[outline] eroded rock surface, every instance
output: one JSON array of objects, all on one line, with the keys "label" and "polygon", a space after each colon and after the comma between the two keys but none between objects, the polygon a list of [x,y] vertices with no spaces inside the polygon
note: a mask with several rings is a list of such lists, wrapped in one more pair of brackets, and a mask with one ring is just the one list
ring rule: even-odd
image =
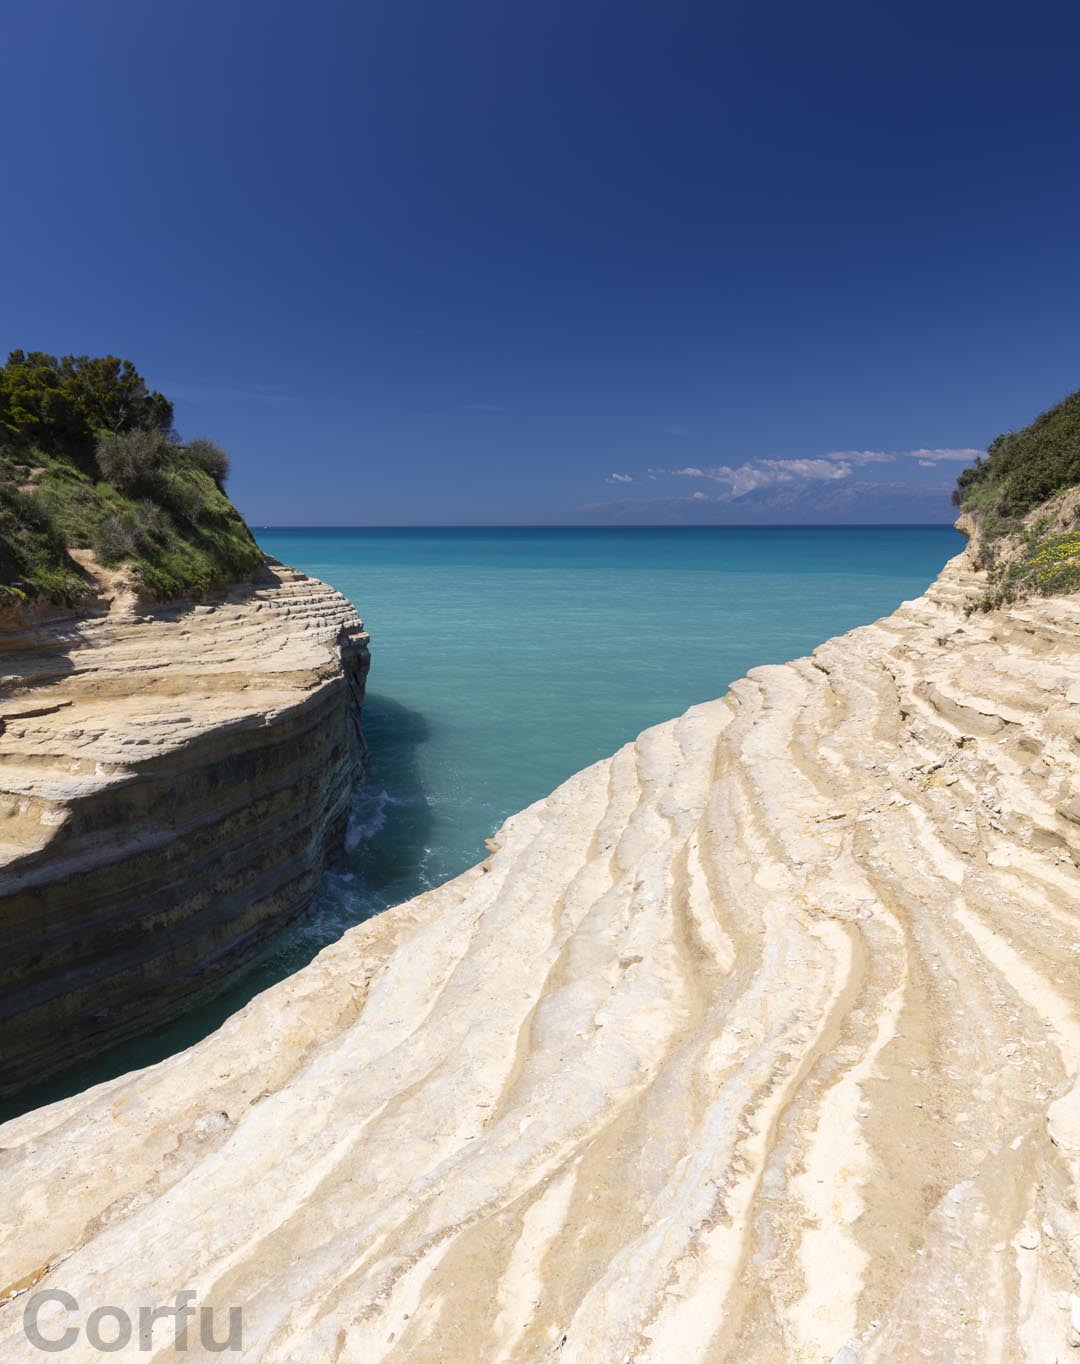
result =
[{"label": "eroded rock surface", "polygon": [[358,717],[368,659],[367,637],[352,605],[330,587],[279,565],[269,567],[264,581],[235,588],[211,603],[140,610],[132,595],[115,597],[110,611],[89,617],[66,616],[0,632],[0,1087],[37,1079],[85,1053],[178,1012],[194,992],[208,987],[309,902],[328,851],[342,831],[362,751]]},{"label": "eroded rock surface", "polygon": [[[1080,1173],[1080,783],[1080,599],[1056,599],[966,619],[959,606],[982,585],[956,560],[927,596],[788,665],[756,669],[722,698],[652,730],[506,823],[486,864],[357,928],[187,1053],[0,1127],[4,1214],[0,1356],[13,1361],[40,1358],[21,1333],[30,1291],[62,1287],[82,1305],[168,1303],[185,1287],[218,1312],[242,1305],[246,1359],[296,1364],[548,1361],[564,1364],[690,1364],[694,1361],[1050,1361],[1080,1342],[1078,1177]],[[66,1358],[96,1359],[82,1336]],[[172,1358],[165,1321],[156,1358]]]}]

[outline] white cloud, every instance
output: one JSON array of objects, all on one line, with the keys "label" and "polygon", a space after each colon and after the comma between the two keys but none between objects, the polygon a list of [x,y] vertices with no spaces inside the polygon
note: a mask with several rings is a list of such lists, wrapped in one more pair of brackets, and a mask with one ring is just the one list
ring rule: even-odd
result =
[{"label": "white cloud", "polygon": [[765,459],[758,462],[762,465],[776,472],[783,479],[791,478],[820,479],[827,480],[848,477],[851,471],[851,464],[824,458],[797,458],[795,459]]},{"label": "white cloud", "polygon": [[672,476],[705,479],[727,485],[722,497],[727,500],[740,497],[759,488],[800,480],[805,481],[835,480],[848,477],[852,471],[850,466],[822,458],[808,459],[765,459],[754,463],[746,462],[737,466],[723,465],[705,469],[689,466],[677,469],[661,469],[654,472]]},{"label": "white cloud", "polygon": [[899,459],[913,458],[921,462],[934,463],[948,461],[971,463],[975,458],[985,455],[984,451],[972,448],[921,448],[908,450],[892,451],[859,450],[830,452],[824,455],[824,459],[843,462],[859,467],[875,463],[889,463]]},{"label": "white cloud", "polygon": [[[708,467],[689,465],[677,468],[649,468],[647,478],[653,482],[659,476],[706,480],[723,485],[723,489],[708,500],[727,502],[733,501],[759,489],[784,485],[833,483],[851,478],[855,471],[868,465],[883,465],[914,459],[920,467],[932,469],[945,462],[970,463],[985,452],[972,448],[922,448],[896,451],[866,450],[831,451],[816,457],[779,458],[762,458]],[[609,481],[629,481],[629,476],[613,475]],[[702,500],[702,495],[694,493],[693,500]]]},{"label": "white cloud", "polygon": [[896,457],[895,452],[890,452],[867,450],[849,450],[845,451],[834,451],[824,454],[822,458],[829,461],[842,462],[855,467],[861,467],[868,464],[892,462]]},{"label": "white cloud", "polygon": [[922,464],[931,464],[939,462],[961,462],[967,464],[972,463],[976,458],[985,456],[985,451],[973,448],[943,448],[929,449],[925,448],[903,452],[908,457],[916,458]]},{"label": "white cloud", "polygon": [[610,483],[630,483],[634,481],[634,477],[628,474],[615,472],[610,475],[606,481]]}]

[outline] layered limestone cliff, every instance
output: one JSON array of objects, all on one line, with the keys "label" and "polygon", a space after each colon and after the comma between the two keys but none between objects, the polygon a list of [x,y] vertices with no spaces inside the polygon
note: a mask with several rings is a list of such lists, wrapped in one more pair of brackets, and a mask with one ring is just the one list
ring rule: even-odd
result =
[{"label": "layered limestone cliff", "polygon": [[90,615],[54,617],[0,630],[0,1088],[36,1080],[85,1054],[175,1014],[237,965],[266,937],[308,905],[328,851],[340,837],[363,750],[358,720],[368,658],[367,637],[352,605],[328,586],[273,563],[262,578],[202,603],[150,608],[119,588]]},{"label": "layered limestone cliff", "polygon": [[[553,1361],[563,1364],[1065,1360],[1080,1341],[1080,912],[1080,598],[1048,599],[969,619],[961,608],[983,585],[958,559],[924,597],[787,665],[756,669],[720,699],[652,730],[506,823],[483,866],[354,930],[191,1051],[0,1127],[4,1241],[0,1254],[0,1357],[36,1361],[22,1318],[36,1291],[65,1290],[79,1308],[50,1300],[37,1321],[44,1337],[82,1328],[66,1359],[98,1359],[83,1330],[93,1307],[113,1303],[132,1317],[189,1289],[223,1332],[229,1306],[242,1308],[244,1359],[296,1364]],[[171,1322],[155,1325],[156,1359],[173,1358]],[[194,1318],[187,1357],[204,1357]],[[136,1337],[116,1358],[139,1358]]]}]

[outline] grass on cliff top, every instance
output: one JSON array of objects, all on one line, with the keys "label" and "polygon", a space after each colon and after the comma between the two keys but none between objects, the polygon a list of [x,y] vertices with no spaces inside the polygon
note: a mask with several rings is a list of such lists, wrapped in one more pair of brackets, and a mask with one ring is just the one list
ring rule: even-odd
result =
[{"label": "grass on cliff top", "polygon": [[986,458],[960,473],[955,500],[962,510],[981,520],[1015,521],[1056,494],[1080,483],[1080,393],[1079,389],[1038,417],[1028,427],[998,436],[989,446]]},{"label": "grass on cliff top", "polygon": [[184,459],[178,451],[170,467],[145,486],[123,489],[105,480],[95,478],[63,460],[36,449],[13,459],[11,451],[0,453],[0,580],[8,596],[45,597],[74,604],[91,586],[66,549],[90,549],[105,567],[127,567],[136,585],[149,596],[160,600],[200,594],[218,585],[252,575],[264,560],[243,519],[210,474]]},{"label": "grass on cliff top", "polygon": [[264,561],[254,539],[223,489],[230,463],[222,449],[202,437],[184,444],[171,428],[173,406],[162,394],[150,391],[133,365],[116,357],[56,356],[13,350],[0,370],[0,608],[28,598],[74,603],[94,586],[67,551],[87,548],[104,567],[123,567],[142,593],[161,600],[201,594],[215,586],[249,577]]},{"label": "grass on cliff top", "polygon": [[1038,531],[1030,531],[1025,535],[1022,552],[1015,558],[991,562],[988,568],[988,588],[978,605],[986,611],[1025,597],[1064,594],[1080,590],[1080,528],[1039,538]]},{"label": "grass on cliff top", "polygon": [[70,601],[75,600],[88,589],[82,574],[67,554],[64,540],[39,499],[19,491],[17,484],[3,476],[3,457],[0,455],[0,609],[31,597],[41,597]]},{"label": "grass on cliff top", "polygon": [[1080,484],[1080,389],[1021,429],[998,436],[989,446],[986,458],[960,473],[954,501],[976,524],[980,558],[987,571],[988,587],[978,605],[985,611],[1024,597],[1080,591],[1080,526],[1073,524],[1073,499],[1061,495]]}]

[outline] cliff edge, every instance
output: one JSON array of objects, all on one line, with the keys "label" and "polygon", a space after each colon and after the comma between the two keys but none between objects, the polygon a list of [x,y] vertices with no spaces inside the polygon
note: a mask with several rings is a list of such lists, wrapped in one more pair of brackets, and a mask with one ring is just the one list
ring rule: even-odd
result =
[{"label": "cliff edge", "polygon": [[[229,1306],[242,1309],[245,1358],[294,1364],[516,1361],[603,1364],[741,1361],[1047,1360],[1079,1342],[1080,1012],[1080,597],[1047,598],[964,615],[986,584],[961,555],[924,596],[788,665],[757,668],[719,699],[655,728],[506,823],[484,865],[357,928],[190,1051],[0,1127],[5,1214],[0,1266],[0,1354],[13,1361],[39,1357],[23,1334],[23,1312],[37,1290],[64,1290],[79,1311],[50,1300],[38,1324],[52,1338],[103,1302],[136,1313],[190,1289],[223,1327]],[[157,1325],[158,1358],[172,1357],[172,1323]],[[81,1333],[68,1358],[97,1358]]]},{"label": "cliff edge", "polygon": [[[56,609],[0,628],[0,1088],[11,1090],[175,1015],[249,956],[258,944],[309,903],[328,851],[341,836],[363,751],[359,717],[368,659],[367,636],[353,606],[332,588],[271,561],[259,576],[200,600],[158,605],[137,598],[120,576],[91,612]],[[110,577],[84,556],[102,586]]]}]

